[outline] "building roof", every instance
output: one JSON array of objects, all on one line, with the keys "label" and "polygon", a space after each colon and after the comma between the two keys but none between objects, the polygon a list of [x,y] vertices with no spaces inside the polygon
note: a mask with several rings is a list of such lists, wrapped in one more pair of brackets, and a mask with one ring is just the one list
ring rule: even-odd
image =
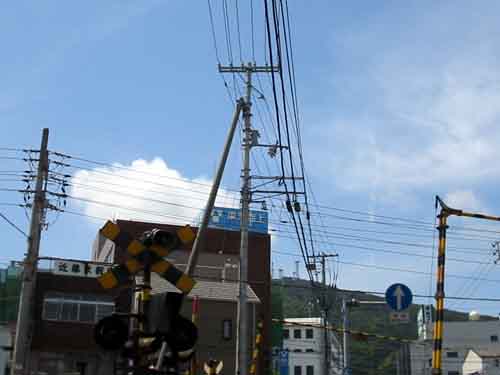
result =
[{"label": "building roof", "polygon": [[469,351],[476,353],[479,357],[484,358],[500,358],[500,348],[488,348],[484,349],[472,349]]},{"label": "building roof", "polygon": [[[187,296],[192,298],[196,296],[201,299],[223,301],[230,301],[235,302],[238,300],[239,290],[239,284],[235,282],[207,281],[206,280],[197,280],[196,284],[191,292]],[[159,294],[169,292],[182,293],[174,285],[155,274],[152,273],[151,278],[152,294]],[[248,302],[253,303],[260,303],[259,299],[251,287],[247,285]]]}]

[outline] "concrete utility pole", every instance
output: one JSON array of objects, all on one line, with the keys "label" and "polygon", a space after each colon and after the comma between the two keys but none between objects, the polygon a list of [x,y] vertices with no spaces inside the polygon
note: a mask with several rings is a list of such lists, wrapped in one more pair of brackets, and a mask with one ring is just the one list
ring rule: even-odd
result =
[{"label": "concrete utility pole", "polygon": [[30,368],[29,357],[33,324],[33,307],[32,303],[36,285],[36,275],[41,233],[46,205],[46,184],[48,173],[48,154],[47,147],[48,143],[49,129],[44,128],[40,150],[35,193],[32,209],[28,241],[27,252],[24,262],[24,267],[18,314],[14,347],[13,362],[11,369],[11,374],[16,375],[26,375],[30,374]]},{"label": "concrete utility pole", "polygon": [[349,309],[353,307],[358,307],[361,305],[384,305],[387,303],[384,301],[360,301],[353,298],[348,300],[344,297],[342,300],[343,329],[343,354],[344,366],[343,375],[351,375],[352,373],[350,355],[349,349],[350,343],[350,328]]},{"label": "concrete utility pole", "polygon": [[322,290],[321,307],[323,311],[323,320],[324,342],[324,363],[323,367],[324,371],[324,375],[330,375],[330,347],[328,327],[328,320],[329,306],[327,302],[327,292],[328,290],[326,282],[326,258],[338,257],[338,254],[329,254],[323,253],[315,256],[309,256],[309,259],[313,260],[314,265],[313,269],[314,269],[317,261],[316,259],[320,259],[319,262],[321,264],[322,274]]},{"label": "concrete utility pole", "polygon": [[185,273],[189,276],[193,276],[195,269],[199,253],[200,253],[210,218],[215,202],[226,164],[231,146],[233,141],[234,135],[243,105],[242,99],[238,100],[231,124],[227,135],[226,140],[214,181],[212,185],[210,193],[197,234],[190,255]]},{"label": "concrete utility pole", "polygon": [[349,335],[350,323],[349,319],[348,302],[344,297],[342,301],[343,325],[343,375],[350,375],[351,373],[350,363],[349,342],[350,337]]},{"label": "concrete utility pole", "polygon": [[250,63],[237,67],[233,66],[225,67],[219,66],[219,72],[224,73],[242,73],[246,74],[246,96],[243,105],[244,132],[243,143],[243,148],[244,152],[243,159],[241,201],[241,231],[240,254],[239,293],[238,309],[237,346],[236,374],[243,375],[247,375],[250,363],[249,360],[249,344],[250,339],[248,318],[249,319],[247,290],[248,276],[248,237],[249,215],[249,207],[251,199],[250,153],[252,147],[258,143],[258,132],[252,129],[251,123],[252,89],[252,74],[260,72],[267,73],[275,72],[278,69],[268,66],[260,67]]}]

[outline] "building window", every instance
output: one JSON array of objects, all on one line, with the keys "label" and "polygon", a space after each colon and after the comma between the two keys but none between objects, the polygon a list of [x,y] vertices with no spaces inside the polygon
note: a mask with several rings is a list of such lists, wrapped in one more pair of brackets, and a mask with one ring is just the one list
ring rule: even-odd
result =
[{"label": "building window", "polygon": [[43,313],[43,319],[47,320],[62,321],[69,321],[87,323],[95,323],[104,317],[112,314],[114,310],[114,304],[113,299],[107,296],[75,295],[49,292],[45,294],[44,298]]},{"label": "building window", "polygon": [[308,339],[312,339],[314,338],[313,329],[306,329],[306,338]]},{"label": "building window", "polygon": [[222,335],[224,340],[230,340],[232,337],[232,321],[229,319],[225,319],[227,320],[223,320],[222,324],[223,330],[222,330],[223,335]]},{"label": "building window", "polygon": [[500,367],[500,360],[499,359],[495,359],[495,367]]},{"label": "building window", "polygon": [[458,358],[458,352],[447,352],[447,358]]},{"label": "building window", "polygon": [[284,329],[283,332],[283,339],[289,339],[289,331],[288,329]]},{"label": "building window", "polygon": [[300,366],[294,366],[294,375],[302,375],[302,367]]},{"label": "building window", "polygon": [[314,366],[309,365],[307,366],[306,367],[306,375],[314,375]]},{"label": "building window", "polygon": [[302,352],[302,350],[297,348],[298,349],[294,349],[293,351],[298,353],[301,352]]},{"label": "building window", "polygon": [[491,335],[490,337],[490,341],[493,342],[498,342],[498,335]]},{"label": "building window", "polygon": [[305,350],[306,352],[310,353],[314,352],[314,349],[309,348]]},{"label": "building window", "polygon": [[300,339],[301,337],[301,330],[299,329],[294,329],[294,338],[296,339]]}]

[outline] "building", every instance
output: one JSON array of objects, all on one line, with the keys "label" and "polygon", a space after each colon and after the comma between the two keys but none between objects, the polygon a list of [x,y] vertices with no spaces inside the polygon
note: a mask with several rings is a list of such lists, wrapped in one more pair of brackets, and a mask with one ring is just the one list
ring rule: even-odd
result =
[{"label": "building", "polygon": [[462,369],[464,375],[496,375],[500,374],[500,350],[474,350],[472,349],[467,353]]},{"label": "building", "polygon": [[[231,281],[217,281],[199,280],[193,289],[188,295],[180,314],[191,319],[195,298],[197,302],[197,323],[199,338],[196,346],[197,354],[197,363],[198,375],[203,373],[203,364],[212,359],[222,360],[224,364],[224,373],[231,374],[235,373],[236,324],[237,320],[237,305],[239,289],[239,284]],[[160,308],[155,308],[154,303],[161,303],[161,299],[155,300],[156,296],[166,292],[179,292],[170,283],[154,274],[153,273],[151,282],[153,290],[152,311],[160,311]],[[257,308],[260,302],[254,291],[248,285],[247,290],[248,300],[251,307],[251,325],[253,333],[259,318],[256,313]],[[152,319],[157,322],[161,317],[157,316]],[[251,349],[253,336],[249,343]]]},{"label": "building", "polygon": [[325,332],[323,328],[323,318],[286,318],[283,327],[283,350],[288,351],[288,375],[325,375],[326,363],[329,363],[329,375],[337,375],[342,373],[341,354],[340,345],[336,336],[332,331],[327,331],[329,348],[328,353],[325,353]]},{"label": "building", "polygon": [[[210,355],[217,359],[224,358],[224,372],[234,373],[236,353],[236,331],[237,291],[238,284],[240,235],[239,231],[216,228],[208,228],[199,258],[195,274],[198,285],[190,295],[193,299],[196,294],[200,300],[200,317],[198,321],[200,337],[198,351],[199,358],[205,358]],[[257,321],[263,321],[262,344],[258,364],[259,374],[267,373],[271,365],[270,335],[271,319],[271,283],[270,260],[270,236],[266,233],[255,231],[249,231],[249,254],[248,267],[249,295],[253,296],[251,300],[252,311],[249,326],[255,327]],[[127,257],[125,251],[98,234],[94,242],[92,254],[92,260],[120,263]],[[179,226],[131,221],[117,220],[119,227],[136,238],[146,231],[156,228],[172,232],[180,228]],[[172,250],[166,259],[181,269],[185,268],[189,257],[191,245]],[[169,284],[158,279],[153,286],[153,294],[169,291]],[[189,304],[184,304],[183,315],[190,317]],[[255,329],[251,329],[252,335],[250,349],[254,346]],[[235,211],[230,214],[236,215]],[[224,221],[220,219],[219,224]]]},{"label": "building", "polygon": [[56,375],[66,374],[85,375],[108,375],[114,373],[115,364],[118,359],[116,355],[102,352],[95,344],[93,332],[95,323],[103,317],[109,315],[114,311],[127,311],[129,307],[129,300],[118,294],[110,295],[109,291],[103,289],[95,278],[107,270],[106,265],[83,261],[58,259],[52,259],[48,268],[40,268],[37,274],[37,282],[35,294],[31,351],[28,365],[33,374]]},{"label": "building", "polygon": [[[479,351],[500,351],[500,320],[479,320],[477,313],[471,313],[469,321],[450,322],[444,321],[444,331],[442,355],[442,365],[443,375],[459,375],[463,374],[463,365],[470,350]],[[430,373],[432,361],[432,350],[433,344],[432,340],[433,326],[432,322],[425,319],[419,319],[419,338],[410,345],[411,375],[426,375]]]},{"label": "building", "polygon": [[22,269],[13,262],[11,264],[5,269],[0,269],[0,375],[9,374],[10,362],[12,351],[12,347],[14,328],[17,315],[17,307],[19,298],[21,282],[20,274]]},{"label": "building", "polygon": [[3,323],[0,327],[0,375],[7,375],[9,372],[9,362],[11,354],[12,342],[11,331],[9,326]]}]

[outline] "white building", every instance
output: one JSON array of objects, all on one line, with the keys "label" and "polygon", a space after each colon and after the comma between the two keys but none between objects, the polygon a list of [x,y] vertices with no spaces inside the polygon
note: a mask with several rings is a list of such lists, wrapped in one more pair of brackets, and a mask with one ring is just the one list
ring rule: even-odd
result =
[{"label": "white building", "polygon": [[496,375],[500,374],[500,350],[469,350],[464,363],[462,369],[464,375]]},{"label": "white building", "polygon": [[[324,375],[326,355],[325,354],[325,333],[322,327],[323,323],[323,318],[296,318],[292,319],[285,319],[285,324],[283,328],[283,349],[289,351],[288,360],[288,375]],[[340,375],[342,372],[341,352],[340,345],[336,336],[332,331],[328,331],[329,343],[330,350],[328,354],[330,372],[326,375]]]},{"label": "white building", "polygon": [[[470,315],[471,320],[459,322],[444,322],[444,331],[442,349],[442,375],[463,375],[463,365],[470,350],[479,351],[500,351],[500,320],[484,321],[480,321],[477,313]],[[423,311],[420,312],[418,322],[418,329],[419,339],[410,345],[411,375],[427,375],[431,373],[433,338],[433,322],[422,317]],[[499,370],[496,374],[500,374]]]}]

